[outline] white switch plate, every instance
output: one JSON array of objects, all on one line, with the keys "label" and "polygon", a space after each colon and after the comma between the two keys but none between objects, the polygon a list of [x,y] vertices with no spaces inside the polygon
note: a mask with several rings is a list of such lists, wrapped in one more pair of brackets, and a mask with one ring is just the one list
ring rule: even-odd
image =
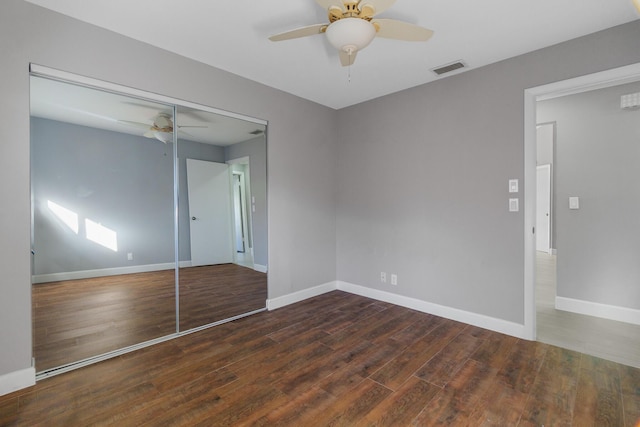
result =
[{"label": "white switch plate", "polygon": [[127,260],[132,261],[133,259],[133,254],[134,253],[130,252],[128,253],[127,254]]},{"label": "white switch plate", "polygon": [[579,209],[579,197],[569,197],[569,208],[575,210]]},{"label": "white switch plate", "polygon": [[519,183],[518,179],[510,179],[509,182],[509,193],[517,193],[519,190]]},{"label": "white switch plate", "polygon": [[509,212],[518,212],[519,210],[519,199],[515,198],[511,198],[510,200],[509,198]]},{"label": "white switch plate", "polygon": [[397,285],[398,281],[398,278],[396,274],[391,274],[391,285]]},{"label": "white switch plate", "polygon": [[380,279],[382,283],[386,283],[387,279],[386,278],[386,274],[385,272],[381,272],[380,277]]}]

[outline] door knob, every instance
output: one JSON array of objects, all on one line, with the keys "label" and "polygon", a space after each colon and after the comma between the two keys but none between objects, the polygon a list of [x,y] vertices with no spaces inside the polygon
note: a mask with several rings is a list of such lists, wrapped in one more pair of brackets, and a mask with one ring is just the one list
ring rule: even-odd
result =
[{"label": "door knob", "polygon": [[197,218],[195,216],[190,219],[195,220],[197,219]]}]

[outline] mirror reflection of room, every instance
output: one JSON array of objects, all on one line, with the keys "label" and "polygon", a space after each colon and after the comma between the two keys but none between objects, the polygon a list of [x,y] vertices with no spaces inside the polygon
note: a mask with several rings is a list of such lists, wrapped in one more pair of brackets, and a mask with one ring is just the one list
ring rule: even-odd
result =
[{"label": "mirror reflection of room", "polygon": [[179,210],[180,262],[180,330],[187,330],[264,308],[266,299],[267,246],[266,195],[266,146],[264,125],[179,106],[177,111],[179,188],[180,198]]},{"label": "mirror reflection of room", "polygon": [[[32,75],[31,124],[32,214],[32,285],[35,369],[40,373],[177,334],[195,327],[203,327],[266,308],[266,126],[180,106],[174,118],[174,106]],[[218,170],[218,181],[210,181],[212,167]],[[191,163],[206,166],[204,175]],[[204,211],[197,205],[204,201]]]}]

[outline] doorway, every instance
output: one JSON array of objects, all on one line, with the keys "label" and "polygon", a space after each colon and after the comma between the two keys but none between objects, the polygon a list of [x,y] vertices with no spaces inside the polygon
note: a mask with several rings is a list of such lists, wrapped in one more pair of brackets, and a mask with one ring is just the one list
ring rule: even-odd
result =
[{"label": "doorway", "polygon": [[[640,337],[640,327],[637,323],[638,308],[634,306],[635,297],[615,290],[623,278],[617,273],[622,265],[627,273],[635,268],[626,261],[626,254],[634,249],[626,243],[634,232],[626,226],[627,233],[616,232],[616,227],[634,207],[616,208],[624,199],[614,185],[608,184],[601,177],[616,176],[620,182],[634,181],[617,176],[632,169],[620,161],[632,153],[622,154],[618,131],[604,133],[595,137],[597,145],[588,140],[595,132],[587,125],[571,128],[573,133],[569,134],[569,115],[558,115],[564,120],[556,125],[565,132],[563,138],[558,135],[558,145],[565,143],[562,159],[558,154],[558,167],[549,167],[558,203],[552,203],[549,247],[558,248],[558,263],[553,255],[540,248],[540,236],[534,233],[540,231],[538,210],[541,198],[547,197],[539,187],[547,185],[539,182],[540,169],[536,149],[537,121],[548,121],[560,111],[569,111],[575,115],[576,109],[565,110],[568,105],[586,106],[585,97],[594,97],[596,93],[607,93],[609,98],[598,108],[606,108],[606,121],[616,115],[622,121],[632,121],[629,112],[621,112],[620,97],[625,90],[640,91],[628,84],[640,80],[640,64],[531,89],[525,90],[525,328],[530,338],[548,342],[537,327],[548,321],[536,312],[536,300],[543,296],[535,284],[547,281],[554,286],[562,286],[557,297],[555,289],[547,302],[555,315],[552,326],[555,338],[564,339],[560,335],[575,325],[574,342],[549,342],[556,345],[639,367],[640,361],[632,357],[639,345],[633,337]],[[590,165],[594,163],[611,165],[611,171],[604,174],[590,174],[591,170],[603,171]],[[615,335],[619,335],[620,346],[632,350],[629,357],[615,351]],[[542,115],[537,107],[540,101],[552,102],[553,109]],[[562,185],[558,190],[555,177],[563,166]],[[561,221],[554,221],[553,204],[558,206]],[[595,118],[581,122],[606,128]],[[555,277],[556,264],[565,276]],[[601,285],[593,287],[593,279],[602,280]],[[569,144],[573,144],[576,151],[567,153]],[[584,102],[569,103],[569,99],[579,99]],[[595,227],[590,215],[600,221]],[[611,239],[617,236],[618,240],[613,245]]]}]

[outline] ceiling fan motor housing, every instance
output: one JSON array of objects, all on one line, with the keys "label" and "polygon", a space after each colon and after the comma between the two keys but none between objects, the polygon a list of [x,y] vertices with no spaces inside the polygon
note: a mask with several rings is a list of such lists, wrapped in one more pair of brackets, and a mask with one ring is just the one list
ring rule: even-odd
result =
[{"label": "ceiling fan motor housing", "polygon": [[344,18],[330,24],[326,30],[326,36],[330,43],[337,49],[351,54],[367,47],[376,35],[376,30],[373,24],[366,20],[358,18]]}]

